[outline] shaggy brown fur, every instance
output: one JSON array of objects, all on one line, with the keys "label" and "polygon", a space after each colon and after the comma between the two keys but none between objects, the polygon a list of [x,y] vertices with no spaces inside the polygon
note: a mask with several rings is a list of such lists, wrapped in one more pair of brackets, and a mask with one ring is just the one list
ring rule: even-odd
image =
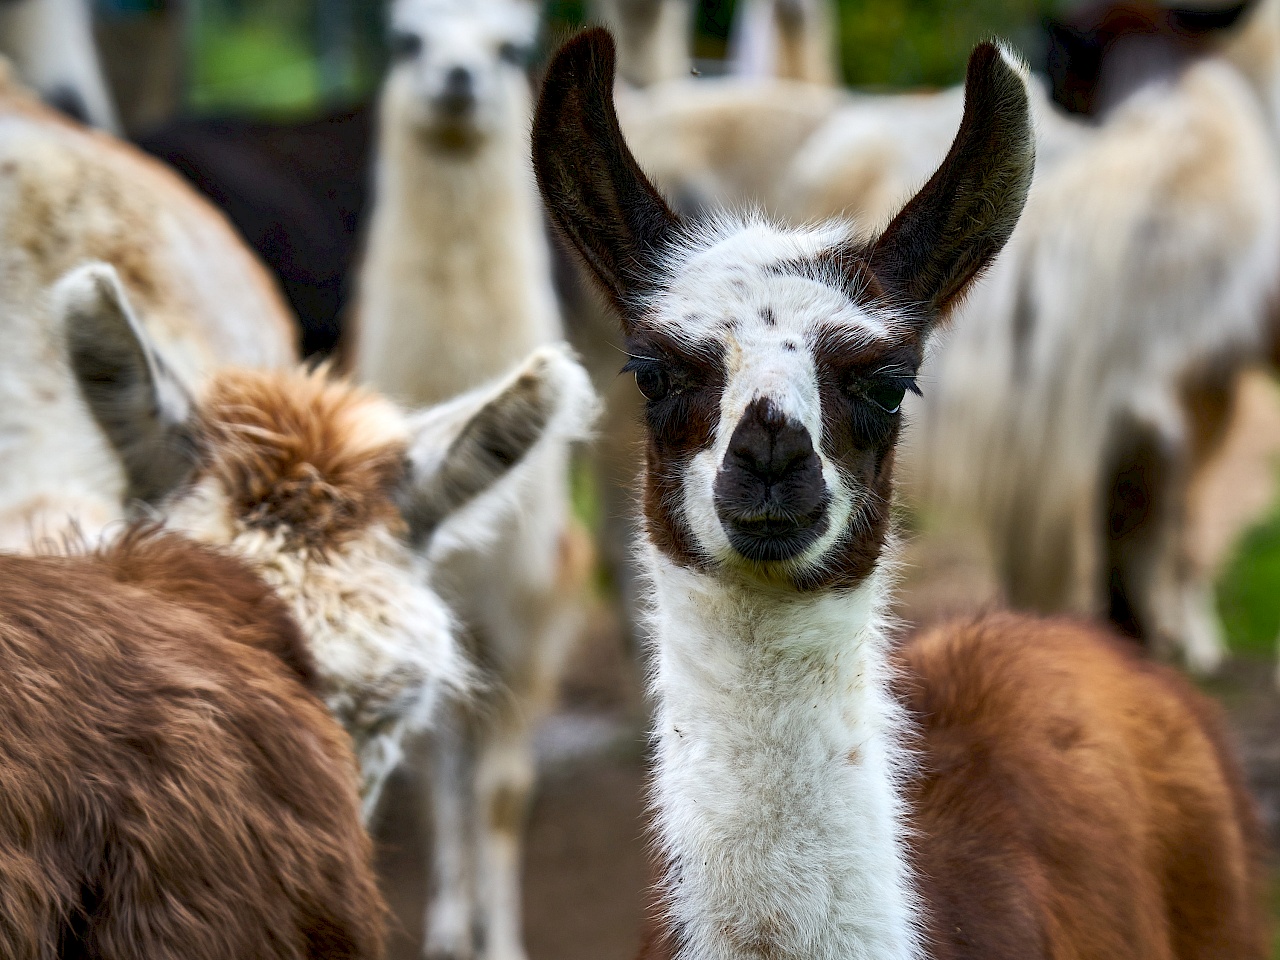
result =
[{"label": "shaggy brown fur", "polygon": [[[905,794],[914,813],[912,849],[931,959],[1031,960],[1035,958],[1262,958],[1268,956],[1258,824],[1215,706],[1170,669],[1149,661],[1101,629],[1074,622],[1001,614],[937,627],[913,638],[900,653],[899,695],[919,725],[915,744],[921,769]],[[656,926],[640,955],[643,960],[672,960],[679,946]]]},{"label": "shaggy brown fur", "polygon": [[348,738],[309,689],[313,670],[297,628],[280,600],[239,562],[172,535],[134,529],[96,557],[0,557],[0,661],[7,676],[0,702],[0,956],[38,960],[74,957],[205,960],[301,960],[305,958],[373,958],[381,955],[384,910],[370,864],[370,844],[361,827],[354,765]]},{"label": "shaggy brown fur", "polygon": [[397,531],[404,526],[393,496],[407,469],[405,442],[369,432],[386,402],[374,394],[333,378],[324,367],[312,371],[262,372],[245,370],[225,372],[212,383],[200,406],[202,443],[209,459],[199,475],[214,475],[229,496],[238,519],[249,527],[287,530],[293,547],[336,547],[380,522]]}]

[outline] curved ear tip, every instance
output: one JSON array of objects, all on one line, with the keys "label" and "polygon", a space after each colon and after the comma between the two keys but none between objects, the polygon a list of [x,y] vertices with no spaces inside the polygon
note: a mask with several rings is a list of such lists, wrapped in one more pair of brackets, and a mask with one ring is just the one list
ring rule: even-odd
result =
[{"label": "curved ear tip", "polygon": [[53,290],[54,299],[63,314],[93,309],[106,302],[118,302],[121,298],[118,274],[113,266],[103,262],[89,262],[73,268],[56,281]]},{"label": "curved ear tip", "polygon": [[1024,89],[1030,81],[1030,70],[1025,60],[1015,50],[1002,40],[994,39],[978,43],[970,55],[965,86],[972,87],[975,83],[1006,87],[1015,84]]},{"label": "curved ear tip", "polygon": [[588,373],[572,350],[567,345],[559,344],[542,347],[534,351],[525,362],[517,375],[521,379],[529,378],[538,381],[544,394],[555,398],[554,402],[577,426],[569,432],[577,433],[587,429],[595,419],[599,400]]},{"label": "curved ear tip", "polygon": [[563,71],[581,74],[593,69],[612,78],[616,57],[616,45],[611,33],[607,28],[597,26],[584,29],[564,43],[555,54],[548,73]]}]

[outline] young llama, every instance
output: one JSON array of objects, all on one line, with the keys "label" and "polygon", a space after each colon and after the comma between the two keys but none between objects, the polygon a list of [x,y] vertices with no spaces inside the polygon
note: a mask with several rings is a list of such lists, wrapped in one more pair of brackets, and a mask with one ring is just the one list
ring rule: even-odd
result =
[{"label": "young llama", "polygon": [[[6,956],[192,957],[206,959],[380,958],[384,913],[360,816],[395,761],[399,738],[428,724],[442,695],[463,692],[468,673],[447,611],[429,585],[423,549],[442,524],[457,524],[458,511],[589,411],[593,402],[583,371],[561,351],[542,350],[503,382],[411,416],[383,399],[314,371],[219,370],[196,396],[188,393],[132,312],[113,269],[94,263],[68,274],[52,293],[56,330],[83,404],[128,471],[133,489],[148,491],[151,518],[84,556],[0,557],[0,657],[13,678],[0,694],[7,729],[0,799],[0,943]],[[474,517],[503,500],[497,493],[468,508]],[[363,790],[350,748],[361,754]]]},{"label": "young llama", "polygon": [[[531,94],[522,65],[537,36],[537,9],[529,0],[398,0],[390,12],[396,59],[382,91],[375,205],[363,268],[352,360],[357,379],[413,403],[433,403],[487,380],[533,349],[562,339],[546,232],[528,155]],[[543,444],[512,491],[512,521],[483,543],[456,552],[436,569],[436,583],[451,603],[492,696],[453,717],[427,744],[432,775],[420,777],[433,823],[434,890],[426,921],[426,950],[437,957],[510,959],[524,957],[519,921],[521,838],[534,771],[530,729],[550,706],[563,660],[577,628],[589,564],[590,545],[568,513],[569,443]]]},{"label": "young llama", "polygon": [[656,834],[664,866],[661,921],[646,956],[698,960],[968,957],[1261,958],[1266,955],[1251,810],[1209,704],[1173,674],[1084,625],[1000,615],[933,630],[894,654],[886,631],[894,549],[890,518],[891,475],[904,395],[914,389],[926,339],[1010,236],[1026,197],[1035,158],[1024,76],[997,46],[979,45],[969,63],[964,118],[943,165],[877,239],[860,239],[840,222],[786,231],[761,220],[688,222],[672,213],[629,154],[612,109],[613,47],[607,33],[593,30],[565,46],[549,68],[534,128],[535,169],[552,218],[581,254],[621,316],[637,385],[648,400],[643,549],[653,588]]}]

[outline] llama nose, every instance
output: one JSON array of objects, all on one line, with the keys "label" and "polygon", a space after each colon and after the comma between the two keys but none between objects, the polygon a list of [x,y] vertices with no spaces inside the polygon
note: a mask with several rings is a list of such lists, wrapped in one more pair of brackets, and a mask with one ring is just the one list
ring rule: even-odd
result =
[{"label": "llama nose", "polygon": [[766,399],[757,399],[748,406],[734,431],[715,482],[714,493],[717,515],[734,549],[752,561],[775,561],[797,556],[826,530],[829,496],[809,430]]},{"label": "llama nose", "polygon": [[457,114],[464,113],[471,108],[475,101],[475,78],[471,70],[464,66],[456,65],[449,69],[445,76],[443,91],[439,98],[440,106],[449,112]]},{"label": "llama nose", "polygon": [[773,485],[795,470],[801,468],[814,453],[811,437],[807,429],[787,416],[775,404],[759,398],[747,408],[731,439],[726,459],[766,485]]}]

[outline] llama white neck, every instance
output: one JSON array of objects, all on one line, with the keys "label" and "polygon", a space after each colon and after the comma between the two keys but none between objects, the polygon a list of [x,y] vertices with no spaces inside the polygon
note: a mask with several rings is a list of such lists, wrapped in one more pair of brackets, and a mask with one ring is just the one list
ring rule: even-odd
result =
[{"label": "llama white neck", "polygon": [[882,627],[887,575],[877,572],[855,591],[804,596],[736,587],[674,565],[650,547],[655,602],[654,617],[657,769],[654,788],[659,842],[672,871],[664,891],[669,917],[684,946],[679,960],[856,960],[906,960],[920,956],[914,917],[918,906],[904,848],[900,709],[889,691],[888,645]]},{"label": "llama white neck", "polygon": [[361,281],[356,365],[358,377],[393,395],[416,404],[440,402],[506,371],[535,347],[561,338],[560,322],[551,275],[549,248],[531,167],[527,121],[513,122],[512,128],[495,131],[471,150],[450,152],[427,143],[420,130],[384,106],[375,210]]}]

